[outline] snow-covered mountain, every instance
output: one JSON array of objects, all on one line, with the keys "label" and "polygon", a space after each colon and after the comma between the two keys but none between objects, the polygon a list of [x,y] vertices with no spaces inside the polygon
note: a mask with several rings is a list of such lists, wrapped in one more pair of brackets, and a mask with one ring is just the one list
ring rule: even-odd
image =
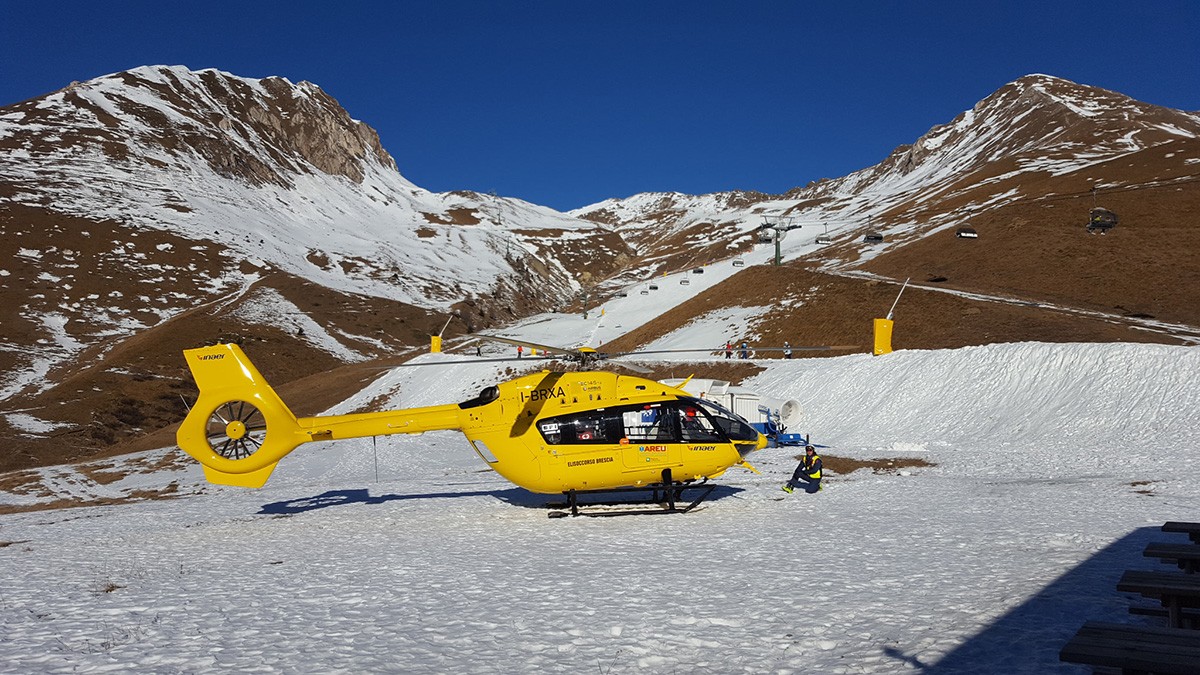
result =
[{"label": "snow-covered mountain", "polygon": [[[627,249],[611,228],[519,200],[467,192],[435,194],[404,179],[370,127],[354,119],[317,85],[278,78],[248,79],[217,71],[155,66],[109,75],[0,109],[0,324],[0,396],[12,406],[47,404],[41,398],[69,378],[90,378],[83,389],[121,390],[119,382],[94,380],[108,370],[159,377],[179,347],[228,336],[265,341],[289,334],[313,353],[283,371],[294,377],[411,348],[443,328],[451,335],[549,309],[574,299],[591,274],[603,275]],[[94,428],[94,420],[127,418],[139,429],[177,416],[177,403],[135,413],[111,407],[59,416],[63,429],[91,428],[100,443],[112,442],[112,434]],[[135,335],[139,342],[123,362],[96,367]],[[582,270],[577,259],[599,261]]]},{"label": "snow-covered mountain", "polygon": [[[748,249],[757,238],[755,230],[765,224],[802,227],[802,232],[790,235],[782,245],[791,259],[807,255],[816,236],[830,237],[837,245],[821,254],[825,269],[854,269],[884,252],[937,233],[1013,203],[1091,194],[1093,186],[1104,193],[1156,186],[1179,186],[1194,195],[1194,182],[1200,171],[1200,113],[1175,110],[1140,102],[1117,93],[1045,75],[1028,75],[1004,86],[946,124],[937,125],[910,145],[901,145],[880,163],[834,180],[821,180],[778,196],[742,191],[697,196],[667,193],[645,193],[622,199],[610,199],[572,211],[572,215],[619,227],[624,236],[659,255],[687,240],[711,242],[706,250],[712,254]],[[866,232],[879,232],[885,239],[883,246],[861,246]],[[1129,159],[1139,170],[1115,163]],[[1086,223],[1086,206],[1077,222]]]},{"label": "snow-covered mountain", "polygon": [[512,260],[532,255],[545,263],[540,278],[554,289],[574,290],[578,283],[538,235],[551,231],[569,239],[585,239],[604,231],[593,224],[517,200],[467,193],[436,194],[419,188],[401,176],[373,130],[351,116],[315,84],[278,78],[248,79],[213,70],[193,72],[181,67],[144,67],[69,86],[62,91],[4,108],[0,120],[0,138],[5,144],[0,163],[8,203],[47,207],[60,214],[118,222],[133,230],[155,229],[221,247],[224,255],[262,270],[280,270],[332,288],[434,308],[493,293],[500,279],[517,274]]},{"label": "snow-covered mountain", "polygon": [[[1117,94],[1039,74],[1019,79],[870,168],[773,196],[749,191],[705,195],[641,194],[564,214],[520,200],[467,192],[432,193],[405,180],[373,131],[312,83],[156,66],[106,76],[0,109],[0,392],[13,451],[0,456],[0,470],[164,444],[193,392],[178,350],[222,337],[260,344],[256,362],[280,384],[305,387],[304,413],[316,413],[358,390],[370,375],[338,368],[419,347],[443,330],[448,338],[569,305],[586,293],[594,305],[655,278],[741,256],[749,265],[689,286],[695,302],[643,301],[665,318],[626,326],[630,346],[646,343],[698,317],[741,307],[773,306],[774,310],[745,323],[742,335],[797,344],[864,344],[863,326],[888,307],[897,290],[878,282],[914,278],[900,310],[922,318],[897,335],[899,347],[941,347],[1014,340],[1163,340],[1162,332],[1200,335],[1200,288],[1195,252],[1200,246],[1200,115],[1144,104]],[[1105,238],[1082,234],[1095,187],[1103,204],[1120,210],[1124,224]],[[781,242],[784,268],[766,267],[775,249],[756,230],[763,222],[800,227]],[[967,248],[950,233],[959,224],[975,225],[982,237]],[[881,245],[861,242],[871,229],[885,236]]]},{"label": "snow-covered mountain", "polygon": [[[779,243],[782,268],[748,268],[717,291],[673,310],[666,331],[714,310],[714,306],[771,302],[781,309],[747,329],[749,334],[816,344],[862,344],[870,316],[882,316],[895,299],[901,281],[912,279],[897,318],[910,320],[897,336],[903,347],[948,347],[1012,340],[1197,340],[1200,332],[1200,114],[1154,106],[1117,93],[1044,75],[1030,75],[1008,84],[958,116],[897,149],[878,164],[840,178],[818,181],[780,195],[740,192],[693,195],[646,193],[587,206],[571,214],[614,226],[642,253],[640,274],[672,271],[739,252],[749,261],[772,258],[776,244],[757,228],[767,225],[790,229]],[[1106,207],[1119,213],[1122,224],[1105,236],[1091,236],[1084,227],[1094,206]],[[645,331],[618,344],[625,350],[653,341],[656,335]],[[978,239],[956,238],[960,227],[975,229]]]},{"label": "snow-covered mountain", "polygon": [[[214,295],[237,293],[255,280],[278,271],[338,291],[444,311],[459,303],[507,295],[509,303],[548,303],[547,298],[574,295],[580,285],[564,252],[610,259],[623,251],[620,241],[603,227],[521,201],[471,193],[435,194],[406,181],[370,126],[355,120],[317,85],[278,78],[248,79],[213,70],[193,72],[181,67],[144,67],[69,86],[61,91],[4,108],[0,114],[0,172],[3,204],[118,225],[111,255],[157,270],[156,277],[171,281],[207,265],[202,286],[186,290],[145,289],[155,316],[135,323],[110,317],[111,291],[92,298],[107,285],[101,274],[84,283],[70,269],[97,269],[99,259],[78,267],[81,243],[47,246],[43,235],[14,252],[31,272],[94,290],[61,308],[62,321],[89,324],[87,332],[109,334],[152,325]],[[41,235],[31,216],[15,217],[4,225],[9,236]],[[134,239],[146,234],[154,244],[145,251]],[[535,297],[524,288],[535,277],[540,291]],[[45,308],[30,306],[25,314],[45,316]],[[22,271],[9,269],[9,284],[18,281]],[[93,230],[75,237],[105,236]]]}]

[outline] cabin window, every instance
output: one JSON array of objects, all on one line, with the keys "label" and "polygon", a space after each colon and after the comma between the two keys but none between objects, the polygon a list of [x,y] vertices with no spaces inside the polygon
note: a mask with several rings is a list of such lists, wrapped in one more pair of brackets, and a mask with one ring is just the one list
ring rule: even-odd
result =
[{"label": "cabin window", "polygon": [[679,401],[618,406],[543,419],[536,426],[548,445],[574,445],[632,443],[709,443],[733,440],[757,440],[757,432],[736,415],[717,405],[698,399],[687,398]]},{"label": "cabin window", "polygon": [[630,442],[675,442],[676,434],[675,422],[668,410],[661,405],[650,405],[630,408],[624,408],[622,414],[622,422],[625,433]]},{"label": "cabin window", "polygon": [[572,415],[549,418],[538,423],[539,430],[547,444],[555,445],[576,444],[606,444],[619,443],[625,434],[620,413],[614,409],[589,411]]}]

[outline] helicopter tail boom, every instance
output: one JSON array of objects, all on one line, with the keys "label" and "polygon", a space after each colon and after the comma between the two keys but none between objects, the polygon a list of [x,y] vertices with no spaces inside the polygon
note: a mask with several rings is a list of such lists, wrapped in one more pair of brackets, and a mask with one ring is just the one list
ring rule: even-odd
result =
[{"label": "helicopter tail boom", "polygon": [[441,430],[461,429],[458,405],[448,405],[392,411],[331,416],[297,418],[258,371],[237,344],[219,344],[183,352],[201,394],[176,433],[178,446],[203,465],[206,478],[213,483],[259,488],[266,482],[278,461],[305,442]]}]

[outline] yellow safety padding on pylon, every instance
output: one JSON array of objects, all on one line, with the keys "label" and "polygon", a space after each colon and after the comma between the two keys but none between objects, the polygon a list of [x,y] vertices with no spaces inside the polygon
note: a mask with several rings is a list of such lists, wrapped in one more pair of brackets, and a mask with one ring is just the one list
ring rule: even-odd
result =
[{"label": "yellow safety padding on pylon", "polygon": [[442,340],[441,336],[431,336],[431,353],[442,353]]},{"label": "yellow safety padding on pylon", "polygon": [[894,321],[882,318],[874,319],[874,346],[873,355],[880,355],[892,352],[892,336]]}]

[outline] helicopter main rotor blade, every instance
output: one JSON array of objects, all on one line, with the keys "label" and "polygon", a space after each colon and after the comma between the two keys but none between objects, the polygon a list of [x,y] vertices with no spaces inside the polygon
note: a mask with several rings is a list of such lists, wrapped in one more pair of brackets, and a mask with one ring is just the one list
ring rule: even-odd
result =
[{"label": "helicopter main rotor blade", "polygon": [[653,372],[652,370],[633,364],[627,361],[619,360],[612,360],[610,363],[641,374],[648,374]]},{"label": "helicopter main rotor blade", "polygon": [[709,353],[716,354],[724,350],[722,348],[696,348],[692,349],[675,349],[653,350],[636,350],[623,352],[603,353],[599,355],[603,358],[611,358],[624,356],[648,354],[671,353]]},{"label": "helicopter main rotor blade", "polygon": [[[624,352],[606,353],[597,354],[601,358],[609,358],[634,355],[676,353],[708,353],[717,354],[725,351],[724,347],[714,348],[672,349],[652,350],[637,350]],[[790,348],[794,351],[824,351],[857,349],[859,346],[841,345],[835,346],[796,346]],[[747,346],[748,351],[775,351],[782,352],[788,349],[781,347],[759,347]],[[740,347],[735,346],[732,351],[740,351]]]},{"label": "helicopter main rotor blade", "polygon": [[368,366],[368,368],[375,370],[388,370],[405,367],[420,367],[450,365],[456,365],[503,362],[532,362],[556,360],[559,357],[541,356],[523,357],[482,358],[472,359],[464,359],[448,361],[439,361],[416,363],[409,362],[387,366]]},{"label": "helicopter main rotor blade", "polygon": [[[829,346],[807,346],[779,347],[748,347],[748,351],[760,351],[783,352],[788,350],[797,351],[823,351],[846,350],[859,349],[860,345],[831,345]],[[737,351],[738,347],[733,350]]]},{"label": "helicopter main rotor blade", "polygon": [[520,340],[487,335],[481,335],[477,334],[476,337],[483,339],[504,343],[516,346],[522,346],[527,348],[536,349],[551,353],[556,353],[580,359],[584,359],[583,352],[576,349],[559,347],[541,344]]}]

